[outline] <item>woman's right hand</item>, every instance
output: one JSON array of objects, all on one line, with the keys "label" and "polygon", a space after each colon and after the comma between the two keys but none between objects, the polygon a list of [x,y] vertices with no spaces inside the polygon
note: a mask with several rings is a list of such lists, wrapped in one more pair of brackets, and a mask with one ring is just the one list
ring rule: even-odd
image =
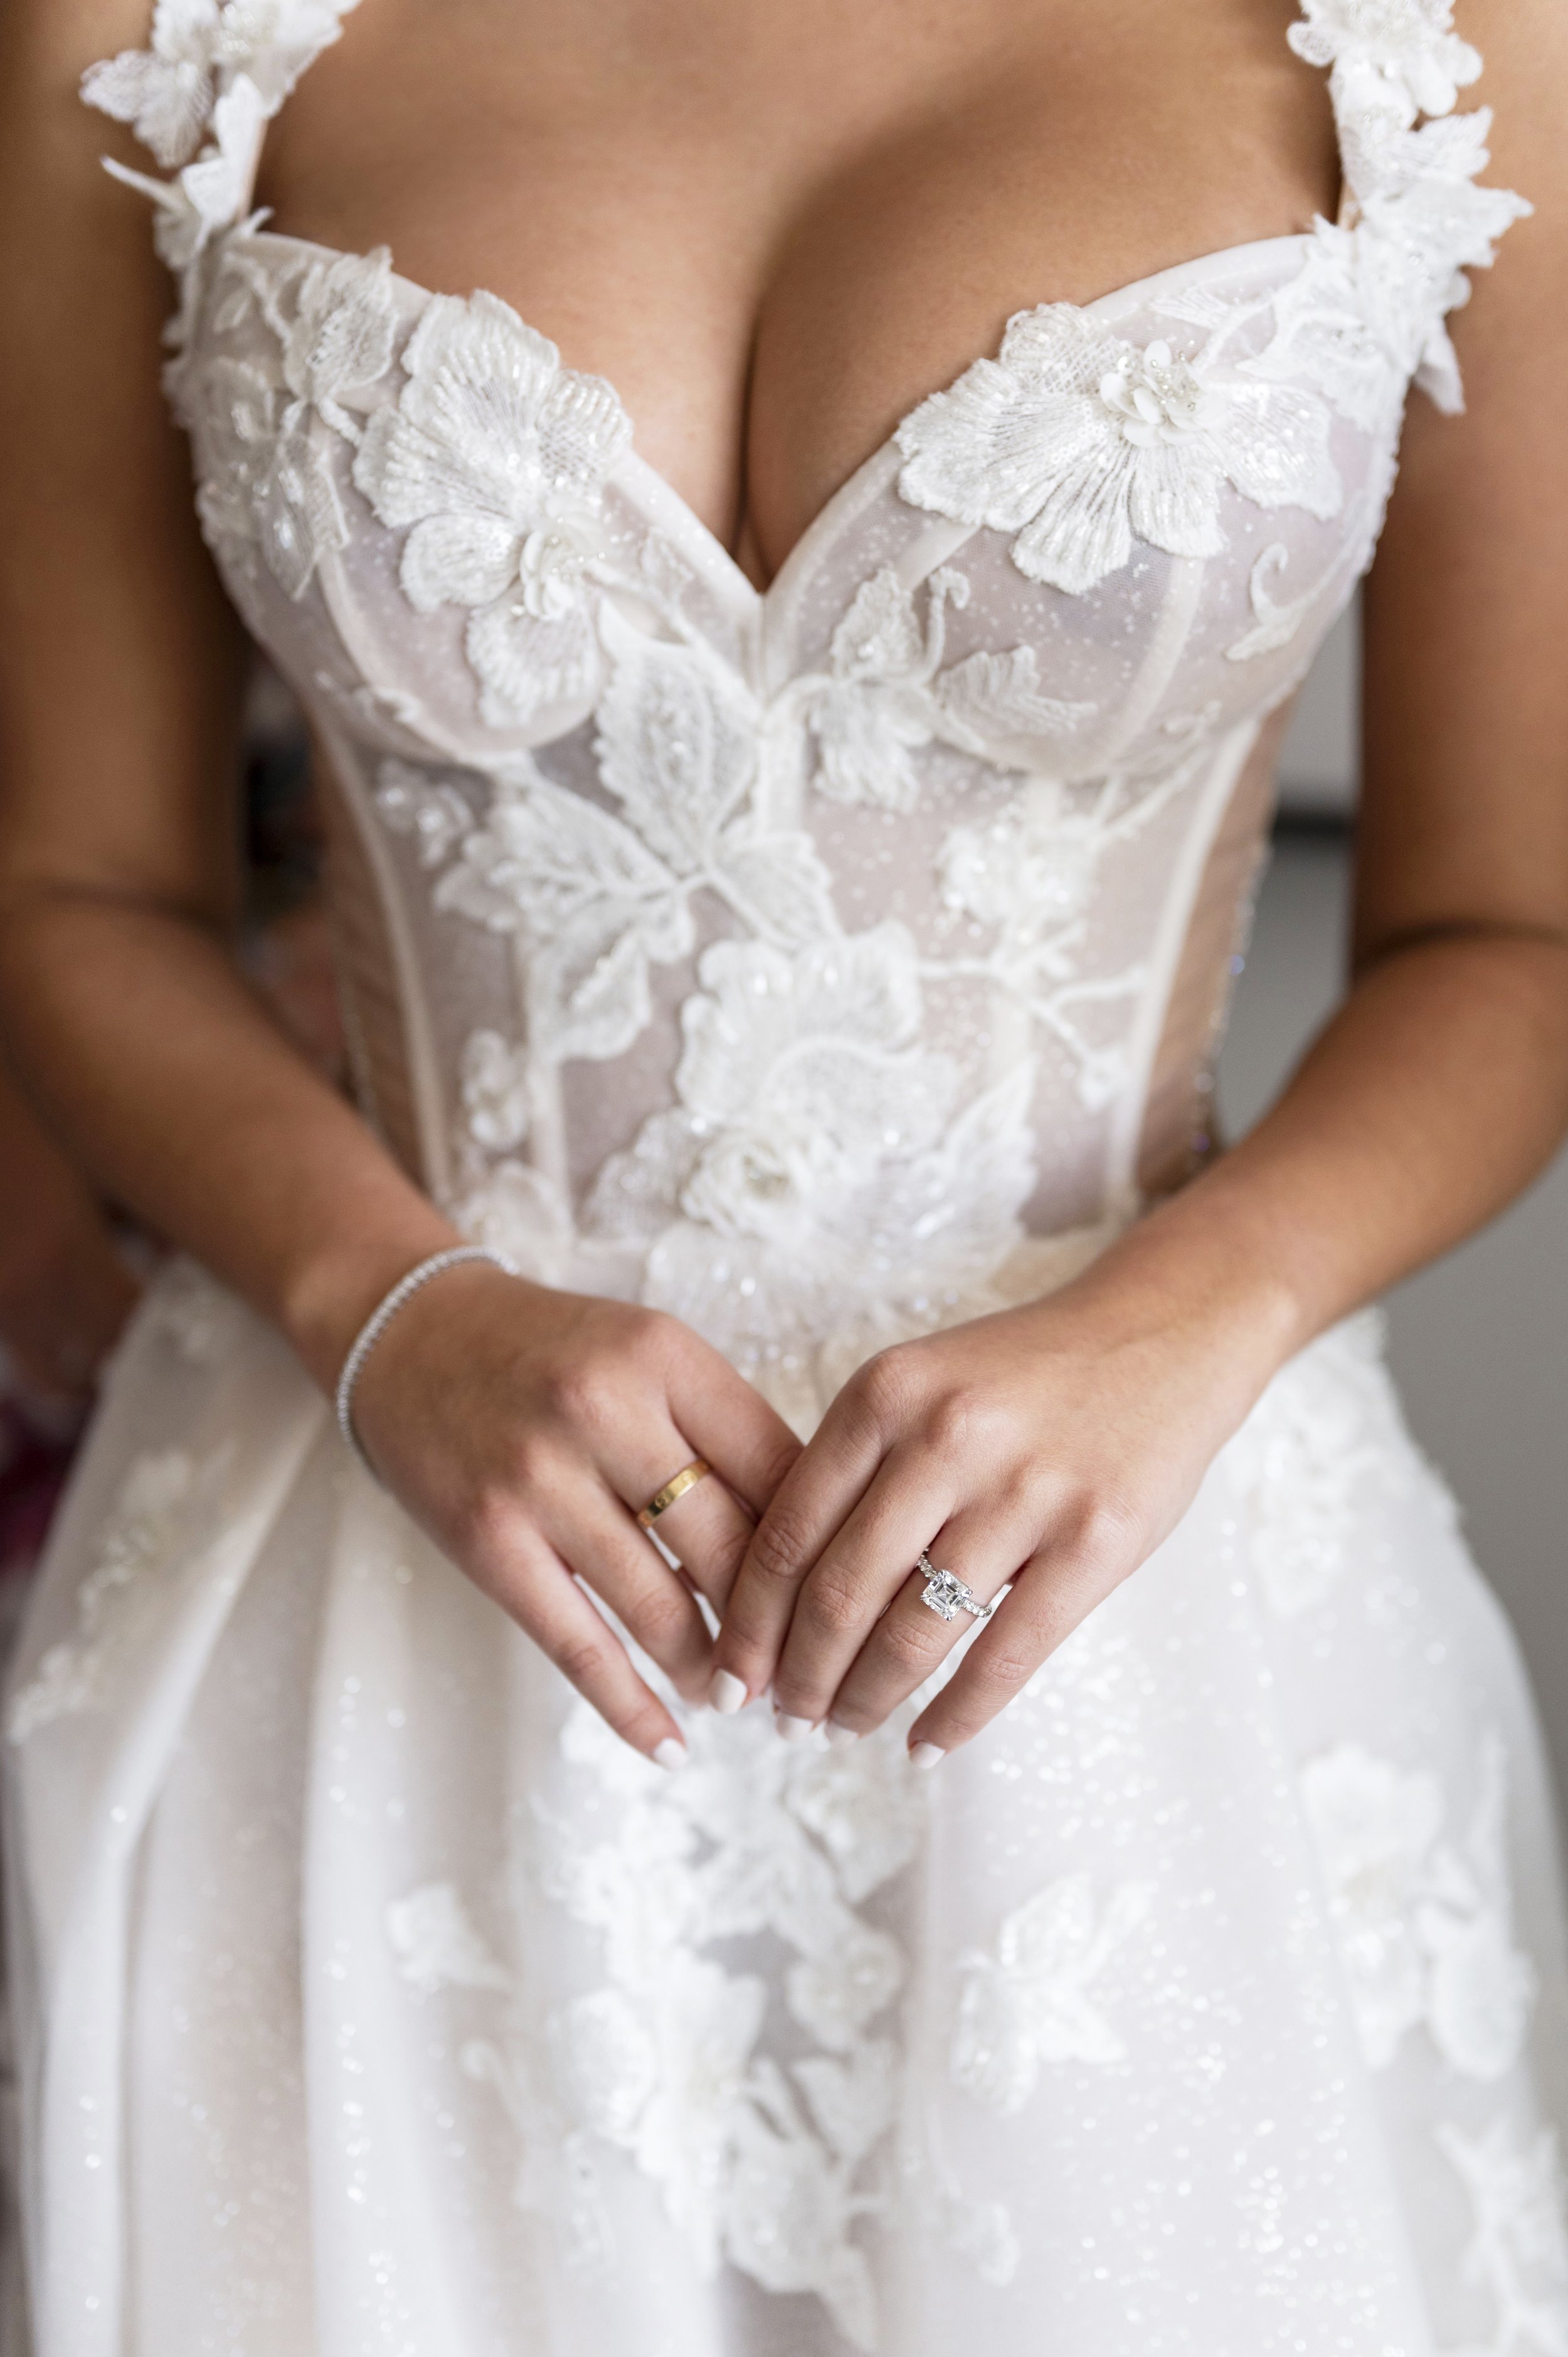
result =
[{"label": "woman's right hand", "polygon": [[[354,1423],[368,1458],[393,1494],[450,1558],[515,1620],[626,1741],[667,1766],[680,1763],[681,1731],[584,1587],[609,1609],[686,1700],[701,1701],[712,1673],[712,1643],[693,1587],[721,1613],[757,1521],[800,1448],[790,1429],[716,1351],[674,1318],[614,1300],[556,1292],[475,1262],[449,1269],[408,1301],[375,1344],[355,1390]],[[659,1517],[659,1535],[684,1569],[670,1568],[634,1515],[677,1472],[700,1457],[713,1470]]]}]

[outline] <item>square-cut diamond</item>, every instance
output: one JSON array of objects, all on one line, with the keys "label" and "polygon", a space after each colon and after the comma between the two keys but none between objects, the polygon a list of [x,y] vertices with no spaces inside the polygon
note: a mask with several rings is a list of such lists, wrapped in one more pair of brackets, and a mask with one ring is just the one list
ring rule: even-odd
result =
[{"label": "square-cut diamond", "polygon": [[946,1621],[950,1622],[955,1619],[967,1593],[963,1584],[948,1570],[937,1570],[929,1579],[922,1592],[922,1601]]}]

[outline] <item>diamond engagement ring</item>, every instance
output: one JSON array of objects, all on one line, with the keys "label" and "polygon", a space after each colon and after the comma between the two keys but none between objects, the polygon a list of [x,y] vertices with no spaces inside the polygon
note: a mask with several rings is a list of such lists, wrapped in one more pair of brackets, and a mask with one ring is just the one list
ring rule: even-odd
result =
[{"label": "diamond engagement ring", "polygon": [[994,1604],[982,1604],[967,1584],[951,1572],[933,1566],[928,1553],[922,1550],[916,1569],[926,1577],[919,1600],[946,1622],[951,1623],[961,1609],[981,1622],[988,1620],[994,1609]]}]

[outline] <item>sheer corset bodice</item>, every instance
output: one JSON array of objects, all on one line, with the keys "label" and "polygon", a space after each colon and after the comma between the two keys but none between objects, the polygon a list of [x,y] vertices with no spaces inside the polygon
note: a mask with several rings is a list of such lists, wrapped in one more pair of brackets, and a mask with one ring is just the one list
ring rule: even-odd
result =
[{"label": "sheer corset bodice", "polygon": [[[1380,11],[1315,0],[1295,45],[1332,70],[1348,188],[1341,222],[1209,256],[1091,303],[1020,312],[999,350],[915,410],[829,502],[763,594],[636,451],[620,403],[492,296],[435,296],[396,276],[386,252],[353,257],[269,232],[245,212],[263,124],[342,10],[300,0],[209,54],[176,39],[100,70],[89,94],[137,124],[171,164],[206,135],[196,162],[149,188],[183,292],[170,387],[193,438],[202,527],[244,617],[303,696],[325,759],[357,1080],[367,1113],[458,1220],[549,1279],[642,1297],[691,1318],[797,1413],[877,1342],[1025,1294],[1205,1150],[1207,1069],[1262,833],[1279,715],[1376,544],[1412,376],[1450,407],[1459,393],[1443,317],[1520,201],[1477,186],[1487,117],[1448,112],[1479,63],[1426,0]],[[175,123],[173,97],[206,73],[206,109]]]},{"label": "sheer corset bodice", "polygon": [[[37,2357],[1509,2357],[1568,2349],[1568,2261],[1559,2157],[1568,1976],[1542,1760],[1517,1660],[1359,1318],[1281,1369],[1158,1548],[934,1776],[907,1757],[929,1684],[857,1743],[780,1742],[766,1697],[729,1717],[666,1695],[689,1755],[672,1775],[618,1740],[548,1657],[370,1478],[282,1339],[188,1262],[158,1276],[114,1367],[29,1609],[0,1715],[11,1953]],[[273,235],[248,210],[262,128],[345,13],[344,0],[157,0],[151,47],[95,70],[87,94],[136,125],[171,177],[145,179],[180,288],[170,388],[192,435],[202,525],[237,603],[307,705],[322,756],[357,1074],[367,1114],[461,1222],[551,1278],[667,1304],[711,1334],[804,1427],[853,1361],[881,1342],[1051,1286],[1201,1149],[1205,1076],[1291,691],[1376,542],[1409,382],[1458,403],[1444,317],[1520,204],[1477,186],[1487,117],[1452,110],[1480,69],[1442,0],[1307,0],[1295,47],[1331,72],[1348,193],[1341,221],[1205,259],[1092,304],[1022,312],[999,350],[918,408],[830,502],[763,596],[636,453],[621,404],[492,298],[432,296],[363,258]]]}]

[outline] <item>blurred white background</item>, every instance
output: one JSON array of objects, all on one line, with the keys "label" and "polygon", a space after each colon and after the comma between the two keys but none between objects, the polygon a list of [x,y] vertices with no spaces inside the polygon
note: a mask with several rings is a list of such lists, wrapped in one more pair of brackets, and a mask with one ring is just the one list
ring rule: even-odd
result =
[{"label": "blurred white background", "polygon": [[[1563,1793],[1568,1793],[1568,1155],[1528,1195],[1488,1231],[1396,1292],[1389,1303],[1393,1365],[1416,1436],[1457,1492],[1472,1547],[1513,1618],[1537,1685]],[[1219,1071],[1220,1108],[1226,1129],[1234,1136],[1262,1112],[1341,990],[1356,742],[1356,626],[1353,615],[1332,636],[1307,686],[1283,759],[1282,819]]]}]

